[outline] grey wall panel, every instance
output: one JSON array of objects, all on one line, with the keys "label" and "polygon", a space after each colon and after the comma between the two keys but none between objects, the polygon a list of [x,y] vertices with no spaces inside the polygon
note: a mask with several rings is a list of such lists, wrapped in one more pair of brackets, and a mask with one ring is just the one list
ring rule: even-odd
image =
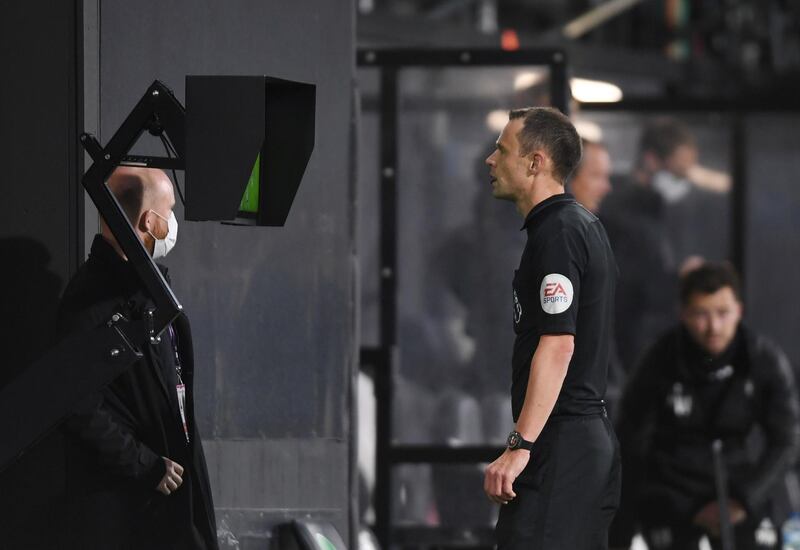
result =
[{"label": "grey wall panel", "polygon": [[[308,510],[341,511],[342,503],[336,497],[336,479],[340,472],[347,469],[346,452],[347,441],[335,439],[321,438],[310,440],[289,438],[266,440],[211,440],[204,443],[211,482],[218,487],[215,504],[218,509],[255,508],[263,507],[264,501],[269,501],[275,511],[296,510]],[[280,471],[280,476],[272,475]]]},{"label": "grey wall panel", "polygon": [[[176,293],[192,321],[197,361],[197,406],[203,435],[214,449],[216,474],[212,479],[217,505],[271,518],[275,510],[333,508],[340,531],[346,536],[350,479],[348,449],[350,434],[348,390],[354,363],[353,210],[349,163],[353,46],[352,9],[351,1],[303,0],[292,2],[239,0],[231,2],[135,2],[103,1],[100,16],[100,132],[106,141],[151,82],[157,78],[166,82],[183,101],[185,74],[265,74],[317,84],[316,147],[284,229],[231,227],[218,224],[181,222],[177,247],[167,259]],[[286,500],[301,488],[309,494],[303,501]],[[138,150],[154,152],[161,150],[158,143],[145,144]],[[316,453],[319,440],[339,442]],[[305,442],[285,451],[287,440]],[[242,464],[250,474],[240,477]]]}]

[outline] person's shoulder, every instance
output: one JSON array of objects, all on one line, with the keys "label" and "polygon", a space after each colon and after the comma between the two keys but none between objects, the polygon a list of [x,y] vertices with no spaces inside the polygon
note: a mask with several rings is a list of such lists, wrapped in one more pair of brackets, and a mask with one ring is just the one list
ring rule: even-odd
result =
[{"label": "person's shoulder", "polygon": [[562,199],[548,206],[542,211],[543,219],[541,223],[550,226],[567,225],[580,223],[580,221],[588,216],[593,217],[591,213],[573,198],[562,198]]},{"label": "person's shoulder", "polygon": [[67,284],[62,295],[61,302],[62,307],[75,306],[87,302],[93,294],[97,293],[102,286],[102,273],[95,264],[97,263],[90,258],[79,267]]},{"label": "person's shoulder", "polygon": [[108,275],[90,257],[78,270],[66,286],[58,306],[57,317],[58,332],[61,337],[77,331],[92,328],[102,320],[100,315],[101,305],[118,300],[120,296],[113,290],[114,286]]},{"label": "person's shoulder", "polygon": [[657,199],[657,195],[651,188],[635,183],[629,176],[612,178],[612,190],[603,200],[600,209],[600,217],[605,220],[619,217],[627,219],[633,214],[640,214],[643,206],[650,204],[653,200]]},{"label": "person's shoulder", "polygon": [[754,363],[755,371],[784,370],[790,371],[791,368],[788,357],[781,347],[771,338],[755,331],[746,326],[742,326],[742,330],[747,340],[751,359]]},{"label": "person's shoulder", "polygon": [[562,235],[568,239],[576,239],[581,240],[585,238],[587,234],[599,221],[597,216],[575,201],[566,202],[553,212],[547,221],[547,233],[551,235]]}]

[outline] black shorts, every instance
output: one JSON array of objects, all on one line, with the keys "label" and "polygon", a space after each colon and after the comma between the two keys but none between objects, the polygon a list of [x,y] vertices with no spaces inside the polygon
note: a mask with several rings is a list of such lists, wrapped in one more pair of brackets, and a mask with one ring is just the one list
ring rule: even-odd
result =
[{"label": "black shorts", "polygon": [[604,550],[608,548],[608,528],[618,507],[621,483],[621,469],[618,442],[607,416],[551,418],[532,448],[529,464],[512,486],[517,496],[509,504],[501,506],[496,532],[498,550]]}]

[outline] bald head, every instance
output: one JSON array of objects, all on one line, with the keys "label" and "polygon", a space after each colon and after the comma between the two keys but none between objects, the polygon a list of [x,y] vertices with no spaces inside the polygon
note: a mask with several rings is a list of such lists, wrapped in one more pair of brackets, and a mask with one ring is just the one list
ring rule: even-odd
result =
[{"label": "bald head", "polygon": [[[108,188],[114,194],[132,225],[148,250],[152,252],[154,240],[151,233],[162,239],[168,230],[166,221],[171,214],[175,201],[172,182],[162,170],[155,169],[121,166],[114,171],[107,181]],[[117,244],[104,220],[100,229],[105,238],[114,244]]]},{"label": "bald head", "polygon": [[169,203],[171,198],[172,204],[166,205],[171,209],[174,202],[172,183],[163,171],[156,169],[129,167],[122,166],[117,168],[110,177],[107,182],[108,187],[120,203],[132,225],[136,225],[141,214],[160,202],[165,201]]}]

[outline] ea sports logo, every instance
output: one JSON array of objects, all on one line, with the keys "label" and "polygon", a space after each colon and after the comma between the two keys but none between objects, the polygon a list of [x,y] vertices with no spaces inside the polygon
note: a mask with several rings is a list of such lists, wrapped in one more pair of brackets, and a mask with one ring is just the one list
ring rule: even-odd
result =
[{"label": "ea sports logo", "polygon": [[572,283],[568,278],[560,274],[552,273],[543,278],[540,288],[540,300],[543,311],[549,314],[557,314],[562,313],[569,308],[572,302],[574,292]]},{"label": "ea sports logo", "polygon": [[562,284],[555,282],[545,284],[544,296],[548,298],[559,295],[562,296],[567,296],[566,292]]}]

